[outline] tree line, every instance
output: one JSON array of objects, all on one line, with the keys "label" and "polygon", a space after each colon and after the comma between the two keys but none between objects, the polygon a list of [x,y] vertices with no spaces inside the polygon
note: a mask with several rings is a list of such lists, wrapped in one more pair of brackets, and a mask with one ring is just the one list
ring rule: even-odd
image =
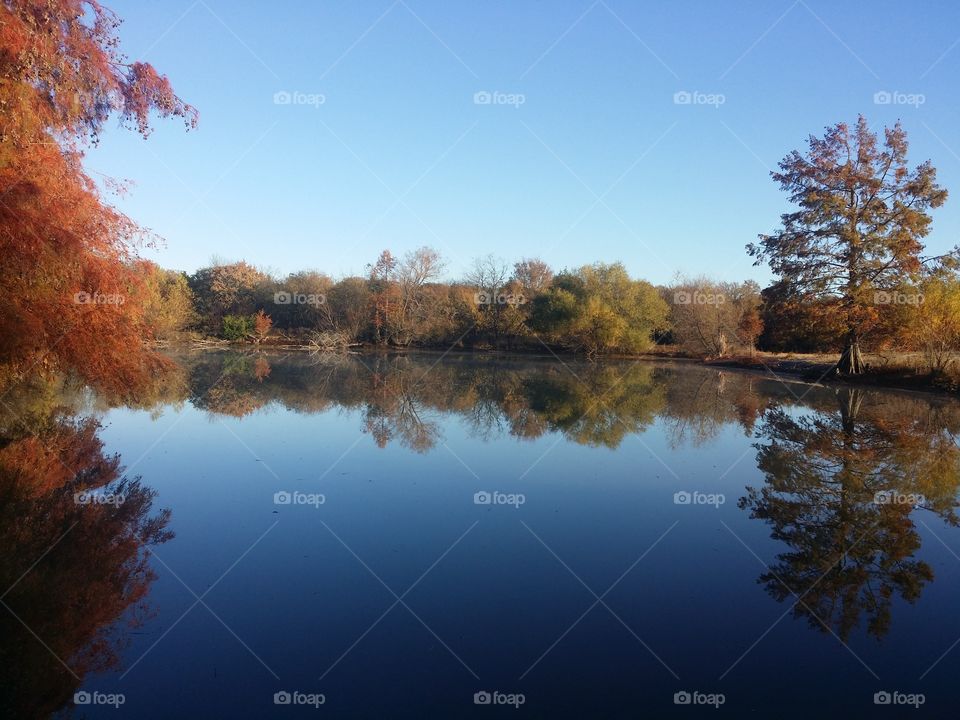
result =
[{"label": "tree line", "polygon": [[144,276],[146,316],[156,339],[173,340],[186,331],[231,340],[261,341],[267,336],[334,346],[361,343],[395,347],[438,346],[559,349],[586,354],[644,352],[657,342],[680,342],[694,352],[720,356],[734,349],[752,349],[761,330],[760,289],[755,283],[715,283],[703,279],[679,281],[668,287],[657,287],[646,281],[632,278],[621,263],[598,263],[556,273],[544,260],[527,258],[511,264],[492,256],[477,259],[462,280],[442,281],[443,261],[436,251],[426,246],[398,258],[385,250],[369,267],[369,274],[335,279],[320,271],[301,271],[278,278],[245,262],[216,263],[189,275],[142,262],[137,271]]},{"label": "tree line", "polygon": [[385,250],[361,276],[334,279],[318,271],[302,271],[279,279],[245,262],[214,263],[188,276],[139,259],[139,247],[152,241],[150,234],[107,202],[105,184],[92,178],[83,165],[83,154],[112,116],[147,137],[152,116],[182,118],[190,128],[198,122],[196,110],[176,96],[168,80],[148,64],[130,61],[119,51],[116,16],[98,6],[51,0],[39,14],[30,2],[1,4],[0,101],[8,121],[0,131],[0,280],[7,306],[0,316],[0,384],[21,380],[33,372],[71,371],[91,382],[123,388],[155,371],[165,360],[155,352],[130,353],[130,348],[185,332],[237,341],[295,340],[326,348],[363,342],[384,347],[547,348],[589,355],[644,352],[656,344],[672,344],[691,354],[714,357],[764,350],[841,352],[837,371],[857,375],[866,369],[863,352],[894,348],[921,351],[931,372],[946,371],[960,345],[960,281],[957,274],[957,250],[934,258],[923,254],[934,211],[948,198],[930,161],[909,166],[907,135],[899,123],[878,136],[861,116],[855,124],[837,123],[786,156],[773,176],[792,204],[777,228],[746,247],[756,263],[768,265],[776,279],[769,288],[693,277],[662,287],[629,276],[622,263],[601,263],[556,271],[540,259],[522,259],[512,264],[490,257],[478,259],[462,279],[443,281],[443,258],[427,247],[398,257]]},{"label": "tree line", "polygon": [[[386,250],[368,266],[368,274],[337,279],[318,270],[302,271],[279,277],[244,262],[217,262],[188,275],[143,262],[138,268],[145,280],[145,318],[155,339],[168,341],[200,336],[242,342],[311,344],[321,347],[342,347],[361,343],[382,347],[487,348],[571,352],[589,355],[642,353],[664,345],[695,357],[718,358],[741,356],[759,350],[809,353],[842,352],[849,338],[848,307],[839,295],[798,296],[781,280],[762,290],[755,281],[731,282],[702,277],[680,278],[661,286],[631,277],[621,263],[599,263],[557,272],[540,258],[524,258],[511,264],[492,256],[478,258],[461,280],[442,281],[444,262],[437,251],[425,246],[398,258]],[[857,345],[873,353],[894,349],[921,352],[930,372],[945,372],[960,346],[960,279],[947,263],[939,262],[870,295]]]}]

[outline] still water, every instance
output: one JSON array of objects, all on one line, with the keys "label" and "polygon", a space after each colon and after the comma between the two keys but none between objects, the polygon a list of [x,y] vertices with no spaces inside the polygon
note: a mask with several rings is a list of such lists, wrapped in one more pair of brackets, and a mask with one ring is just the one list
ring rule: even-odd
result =
[{"label": "still water", "polygon": [[413,718],[860,717],[954,717],[960,668],[960,538],[955,514],[960,473],[960,403],[935,396],[781,382],[771,377],[674,363],[566,361],[453,355],[323,356],[208,352],[175,356],[179,368],[124,405],[76,388],[4,400],[27,433],[0,449],[0,628],[3,717],[176,718]]}]

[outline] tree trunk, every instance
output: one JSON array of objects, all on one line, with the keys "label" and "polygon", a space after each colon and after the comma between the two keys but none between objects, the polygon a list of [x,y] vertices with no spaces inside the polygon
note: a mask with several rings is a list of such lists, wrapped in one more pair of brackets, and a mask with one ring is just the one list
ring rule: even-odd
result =
[{"label": "tree trunk", "polygon": [[726,336],[722,330],[718,330],[717,341],[717,349],[719,357],[725,357],[727,353],[728,347]]},{"label": "tree trunk", "polygon": [[837,371],[842,374],[853,375],[857,375],[862,374],[865,370],[865,366],[858,339],[854,334],[848,337],[846,346],[837,365]]}]

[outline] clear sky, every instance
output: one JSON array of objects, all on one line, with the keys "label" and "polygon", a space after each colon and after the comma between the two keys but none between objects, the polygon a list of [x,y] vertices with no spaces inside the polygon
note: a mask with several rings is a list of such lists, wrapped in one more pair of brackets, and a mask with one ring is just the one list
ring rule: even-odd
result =
[{"label": "clear sky", "polygon": [[629,2],[625,0],[341,0],[258,2],[210,0],[114,1],[107,4],[125,20],[119,31],[128,56],[153,63],[200,113],[200,128],[187,134],[178,122],[158,120],[149,141],[112,127],[86,158],[89,170],[134,181],[131,193],[115,203],[165,239],[165,247],[144,253],[167,267],[192,271],[212,258],[243,259],[280,273],[312,267],[337,276],[362,272],[384,247],[398,254],[427,243],[443,252],[451,279],[460,276],[473,257],[492,253],[511,262],[523,256],[540,256],[557,269],[598,261],[623,261],[632,275],[666,283],[678,271],[732,280],[770,277],[744,254],[744,244],[775,228],[786,201],[768,173],[783,156],[827,125],[864,114],[877,129],[900,118],[910,137],[912,164],[930,157],[953,196],[936,214],[927,249],[940,253],[960,243],[960,5],[954,1],[839,3],[820,0]]}]

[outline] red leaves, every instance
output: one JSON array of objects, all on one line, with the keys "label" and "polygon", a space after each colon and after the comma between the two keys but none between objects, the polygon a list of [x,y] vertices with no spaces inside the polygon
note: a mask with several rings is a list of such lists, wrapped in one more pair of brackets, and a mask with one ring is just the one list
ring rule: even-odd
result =
[{"label": "red leaves", "polygon": [[15,0],[0,4],[0,105],[5,121],[0,136],[0,282],[9,301],[0,322],[0,363],[7,363],[15,377],[33,369],[72,370],[89,381],[121,391],[150,374],[160,360],[135,351],[147,335],[141,306],[143,281],[130,265],[143,232],[127,217],[102,202],[96,183],[84,173],[78,148],[88,137],[95,140],[104,121],[116,110],[145,136],[149,133],[149,116],[154,111],[163,117],[181,116],[193,127],[197,112],[174,95],[168,80],[145,63],[128,64],[118,49],[116,16],[91,0]]},{"label": "red leaves", "polygon": [[122,117],[126,120],[133,120],[139,132],[145,137],[151,132],[149,121],[150,111],[154,110],[162,117],[178,116],[183,117],[188,128],[195,128],[198,121],[198,115],[195,109],[181,100],[175,95],[167,77],[158,74],[150,64],[136,62],[130,66],[125,81],[120,87],[124,99]]}]

